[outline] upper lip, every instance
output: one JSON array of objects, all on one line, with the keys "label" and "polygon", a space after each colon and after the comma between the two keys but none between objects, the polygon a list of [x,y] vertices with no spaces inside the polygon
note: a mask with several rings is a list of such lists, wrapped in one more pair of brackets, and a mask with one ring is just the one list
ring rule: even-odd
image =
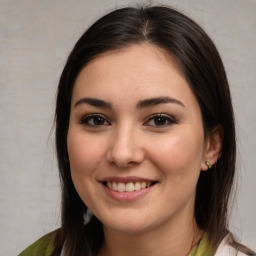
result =
[{"label": "upper lip", "polygon": [[110,177],[106,177],[102,179],[100,179],[100,182],[120,182],[124,183],[135,182],[156,182],[156,180],[140,177],[134,176],[123,177],[115,176],[114,176],[108,176]]}]

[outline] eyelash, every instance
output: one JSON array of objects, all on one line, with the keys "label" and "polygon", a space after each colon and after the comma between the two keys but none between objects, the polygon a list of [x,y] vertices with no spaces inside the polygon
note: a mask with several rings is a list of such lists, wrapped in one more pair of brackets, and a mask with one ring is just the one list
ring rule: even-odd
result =
[{"label": "eyelash", "polygon": [[[176,119],[165,114],[154,114],[150,116],[145,123],[142,124],[145,126],[156,127],[163,128],[161,127],[166,127],[171,125],[177,123],[177,121]],[[92,114],[83,118],[80,122],[83,125],[94,127],[100,127],[108,125],[111,125],[111,123],[107,120],[105,116],[100,114]],[[156,122],[157,118],[159,122],[166,122],[163,124],[158,124],[157,126]],[[100,123],[96,124],[95,122],[99,121],[103,123]],[[151,121],[154,121],[154,124],[150,124]],[[91,120],[94,123],[90,123]],[[166,123],[167,121],[167,125]]]},{"label": "eyelash", "polygon": [[[89,115],[83,118],[80,122],[81,124],[93,127],[99,126],[100,127],[105,125],[110,125],[110,123],[106,118],[104,115],[98,114],[93,114]],[[92,124],[88,122],[92,121],[95,122],[98,117],[98,121],[101,121],[105,123],[103,124],[94,124],[96,123]],[[107,124],[106,123],[107,121]]]},{"label": "eyelash", "polygon": [[[163,128],[161,127],[166,127],[171,125],[177,123],[177,120],[174,118],[168,115],[164,114],[154,114],[150,116],[148,120],[144,123],[145,126],[158,127]],[[156,124],[155,122],[155,125],[149,125],[148,123],[151,121],[157,122],[155,121],[158,119],[159,122],[163,121],[168,122],[168,123],[156,125]],[[159,120],[160,118],[163,120]]]}]

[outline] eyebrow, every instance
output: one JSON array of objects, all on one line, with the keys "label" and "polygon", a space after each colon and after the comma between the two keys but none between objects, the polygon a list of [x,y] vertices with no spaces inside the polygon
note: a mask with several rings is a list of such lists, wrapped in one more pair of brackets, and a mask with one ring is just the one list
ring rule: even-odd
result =
[{"label": "eyebrow", "polygon": [[172,103],[177,104],[183,107],[185,107],[185,106],[180,100],[170,97],[157,97],[155,98],[151,98],[139,101],[136,107],[139,109],[144,108],[161,104],[168,103]]},{"label": "eyebrow", "polygon": [[[181,105],[179,106],[185,107],[185,105],[179,100],[174,98],[168,97],[154,97],[156,98],[151,98],[142,100],[137,103],[136,106],[137,109],[140,109],[161,104],[171,103]],[[102,100],[94,98],[81,98],[75,103],[74,107],[78,107],[76,106],[86,103],[84,104],[89,104],[89,105],[98,107],[110,109],[112,108],[112,104],[109,102]]]},{"label": "eyebrow", "polygon": [[75,104],[74,107],[76,107],[81,104],[85,103],[93,106],[104,108],[112,108],[112,107],[111,103],[98,99],[94,98],[83,98],[79,99]]}]

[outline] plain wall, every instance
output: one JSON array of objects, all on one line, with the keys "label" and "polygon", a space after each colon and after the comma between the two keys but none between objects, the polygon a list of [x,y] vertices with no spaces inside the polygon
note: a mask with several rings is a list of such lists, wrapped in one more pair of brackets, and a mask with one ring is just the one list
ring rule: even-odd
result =
[{"label": "plain wall", "polygon": [[[44,234],[60,226],[60,197],[58,175],[55,157],[53,125],[55,93],[59,76],[69,52],[86,27],[100,16],[113,8],[140,3],[143,1],[91,0],[78,0],[74,1],[54,0],[0,0],[0,146],[0,256],[7,256],[16,255],[27,246]],[[237,123],[239,152],[238,165],[239,166],[237,199],[232,211],[231,230],[241,237],[243,242],[256,250],[256,185],[255,159],[256,155],[256,34],[256,0],[182,0],[165,1],[152,1],[153,4],[162,3],[174,6],[197,21],[208,33],[217,45],[224,62],[231,87]]]}]

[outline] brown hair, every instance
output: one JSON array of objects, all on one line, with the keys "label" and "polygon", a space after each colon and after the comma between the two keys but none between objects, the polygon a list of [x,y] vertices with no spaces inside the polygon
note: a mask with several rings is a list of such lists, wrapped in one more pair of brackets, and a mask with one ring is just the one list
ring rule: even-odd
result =
[{"label": "brown hair", "polygon": [[236,156],[236,143],[233,111],[228,83],[222,61],[214,44],[204,31],[192,20],[172,8],[156,6],[141,8],[125,8],[116,10],[106,15],[94,23],[82,36],[75,45],[69,56],[61,76],[58,87],[56,110],[56,145],[59,169],[62,186],[62,225],[56,236],[54,255],[59,255],[64,243],[67,255],[93,255],[97,250],[104,239],[102,225],[94,216],[88,224],[84,226],[84,217],[88,209],[79,197],[72,182],[70,171],[69,159],[67,151],[67,135],[69,123],[70,107],[73,86],[78,74],[87,63],[98,55],[111,50],[118,49],[133,44],[146,42],[166,50],[176,61],[192,90],[200,106],[204,125],[205,135],[217,125],[221,125],[224,133],[221,157],[211,170],[201,173],[198,181],[195,208],[195,215],[198,226],[207,232],[211,244],[215,249],[227,232],[228,226],[227,220],[228,204],[234,176]]}]

